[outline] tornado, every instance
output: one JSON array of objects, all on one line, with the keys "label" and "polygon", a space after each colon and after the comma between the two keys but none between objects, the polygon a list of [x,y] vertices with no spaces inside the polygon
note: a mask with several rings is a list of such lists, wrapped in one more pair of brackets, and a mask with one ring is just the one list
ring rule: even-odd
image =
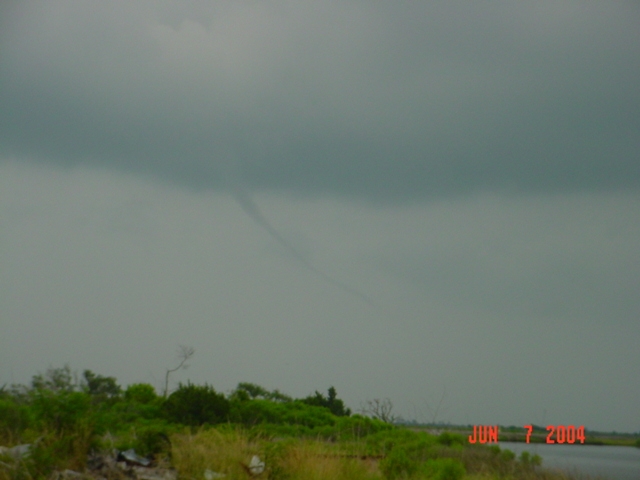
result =
[{"label": "tornado", "polygon": [[343,292],[375,308],[376,304],[372,298],[356,289],[332,277],[314,265],[307,259],[290,243],[282,236],[278,230],[271,225],[247,191],[238,182],[227,182],[231,195],[246,214],[284,248],[288,255],[298,263],[324,281],[332,285]]}]

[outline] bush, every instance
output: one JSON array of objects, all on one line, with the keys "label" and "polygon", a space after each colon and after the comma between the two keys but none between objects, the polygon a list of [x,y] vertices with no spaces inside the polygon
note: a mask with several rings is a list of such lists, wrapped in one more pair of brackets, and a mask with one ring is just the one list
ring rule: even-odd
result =
[{"label": "bush", "polygon": [[288,439],[275,442],[270,442],[265,445],[264,450],[264,461],[268,468],[269,478],[285,479],[290,477],[287,466],[287,459],[292,449],[296,446],[296,441],[292,439]]},{"label": "bush", "polygon": [[508,462],[515,459],[515,453],[510,450],[507,449],[500,451],[500,455],[503,461]]},{"label": "bush", "polygon": [[132,448],[141,456],[147,456],[161,454],[169,455],[171,450],[170,436],[177,429],[164,421],[156,420],[145,424],[138,421],[135,427],[133,427],[127,432],[122,432],[119,436],[117,444],[115,445],[118,450],[126,450]]},{"label": "bush", "polygon": [[346,408],[343,401],[337,398],[337,392],[333,386],[328,389],[327,397],[325,397],[316,390],[314,395],[307,397],[301,401],[307,404],[315,406],[324,407],[330,410],[333,415],[340,416],[350,416],[351,412],[350,409]]},{"label": "bush", "polygon": [[466,472],[463,464],[458,460],[450,458],[441,458],[437,459],[432,459],[426,462],[425,467],[426,472],[429,478],[432,478],[438,480],[460,480],[465,476]]},{"label": "bush", "polygon": [[149,384],[133,384],[128,386],[124,394],[125,400],[129,402],[135,402],[141,404],[148,404],[152,402],[158,398],[158,397],[153,386]]},{"label": "bush", "polygon": [[168,397],[163,406],[166,415],[169,421],[192,426],[197,426],[205,424],[216,424],[227,420],[230,408],[229,402],[223,395],[216,392],[212,387],[207,385],[199,386],[188,383],[187,385],[180,384],[179,388]]},{"label": "bush", "polygon": [[405,450],[400,447],[396,447],[379,463],[379,467],[385,478],[391,480],[413,475],[418,469],[418,464],[415,460],[411,459]]},{"label": "bush", "polygon": [[83,392],[77,392],[61,391],[58,393],[48,390],[39,390],[34,393],[32,404],[32,409],[36,422],[42,429],[55,431],[60,433],[74,431],[82,424],[93,423],[93,419],[91,413],[91,397],[87,394]]},{"label": "bush", "polygon": [[542,460],[540,456],[535,453],[532,457],[528,451],[523,451],[520,456],[520,462],[525,469],[529,469],[536,466],[541,466]]},{"label": "bush", "polygon": [[20,404],[9,398],[0,398],[0,435],[14,436],[18,434],[29,426],[31,422],[30,420],[29,409],[27,405]]},{"label": "bush", "polygon": [[16,470],[19,479],[23,473],[29,474],[23,478],[51,478],[51,474],[55,471],[62,471],[68,469],[79,471],[84,470],[88,453],[97,446],[94,433],[90,425],[82,423],[76,425],[73,431],[62,431],[58,432],[46,431],[33,441],[27,457],[18,461],[27,469],[24,473],[21,469]]},{"label": "bush", "polygon": [[465,439],[462,435],[454,433],[447,432],[445,431],[440,434],[437,439],[437,442],[442,445],[448,446],[461,445],[465,445]]},{"label": "bush", "polygon": [[99,400],[113,399],[118,397],[121,393],[121,389],[119,385],[117,385],[115,377],[107,377],[100,375],[98,375],[89,370],[85,370],[83,374],[84,378],[83,386],[83,390],[95,398]]},{"label": "bush", "polygon": [[352,439],[356,440],[381,431],[388,431],[393,429],[393,426],[382,421],[362,416],[357,414],[348,417],[344,416],[338,418],[336,424],[339,434],[342,439]]},{"label": "bush", "polygon": [[390,452],[395,448],[400,446],[405,447],[410,444],[411,444],[420,438],[425,434],[420,434],[419,433],[402,428],[393,427],[389,430],[382,430],[367,437],[366,440],[367,447],[370,454],[379,455],[384,455]]},{"label": "bush", "polygon": [[166,419],[166,413],[163,408],[164,399],[157,396],[151,400],[143,395],[139,396],[135,395],[130,395],[128,401],[125,394],[125,399],[117,402],[105,413],[104,417],[111,420],[111,428],[119,426],[125,426],[141,419],[149,420]]},{"label": "bush", "polygon": [[299,425],[311,428],[315,428],[335,425],[337,418],[328,409],[309,405],[300,401],[284,402],[276,402],[262,399],[248,400],[240,400],[236,398],[231,403],[230,421],[247,426],[253,426],[265,423],[272,424]]}]

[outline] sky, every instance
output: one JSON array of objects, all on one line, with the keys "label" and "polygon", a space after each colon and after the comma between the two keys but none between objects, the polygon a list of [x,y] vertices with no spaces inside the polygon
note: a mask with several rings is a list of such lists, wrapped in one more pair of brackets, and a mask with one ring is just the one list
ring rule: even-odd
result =
[{"label": "sky", "polygon": [[504,425],[580,425],[600,431],[640,432],[640,61],[640,6],[637,2],[539,1],[535,2],[219,1],[133,1],[90,2],[59,0],[51,2],[6,1],[0,7],[0,384],[29,383],[33,375],[63,365],[117,378],[121,386],[144,381],[162,389],[166,369],[177,366],[180,345],[196,349],[189,368],[172,374],[171,389],[181,382],[207,383],[228,394],[240,382],[251,382],[301,398],[333,386],[351,409],[359,412],[369,399],[391,399],[396,415],[422,422]]}]

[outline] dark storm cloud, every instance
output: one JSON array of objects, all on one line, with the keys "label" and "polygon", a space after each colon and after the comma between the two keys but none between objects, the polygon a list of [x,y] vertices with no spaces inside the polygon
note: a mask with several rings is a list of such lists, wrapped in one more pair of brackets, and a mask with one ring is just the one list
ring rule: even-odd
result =
[{"label": "dark storm cloud", "polygon": [[298,396],[334,385],[352,408],[369,398],[392,397],[403,417],[427,400],[433,407],[446,387],[447,414],[438,420],[479,424],[574,423],[597,429],[637,430],[638,379],[640,196],[640,5],[636,2],[537,1],[526,2],[230,1],[111,1],[107,2],[0,0],[0,354],[0,383],[24,382],[47,366],[65,364],[115,376],[122,384],[162,379],[176,344],[194,345],[200,359],[176,381],[210,382],[226,392],[240,381],[251,381]]},{"label": "dark storm cloud", "polygon": [[51,3],[15,3],[2,6],[0,77],[0,152],[4,158],[31,158],[64,166],[87,164],[150,174],[197,188],[224,188],[223,170],[232,164],[247,189],[279,190],[295,194],[337,194],[381,203],[486,190],[533,192],[638,188],[640,184],[640,61],[640,7],[635,3],[537,2],[524,3],[493,2],[480,5],[467,2],[403,3],[345,2],[215,2],[167,4],[155,2]]}]

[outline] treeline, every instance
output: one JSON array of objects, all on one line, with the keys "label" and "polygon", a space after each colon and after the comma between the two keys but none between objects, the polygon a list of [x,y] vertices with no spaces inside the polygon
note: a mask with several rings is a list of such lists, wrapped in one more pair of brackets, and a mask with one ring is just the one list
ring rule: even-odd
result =
[{"label": "treeline", "polygon": [[[89,459],[98,451],[102,457],[133,448],[137,454],[155,460],[155,464],[169,464],[184,478],[199,478],[207,468],[228,474],[230,478],[245,478],[234,472],[253,455],[259,455],[267,464],[266,478],[288,478],[292,480],[317,478],[318,472],[329,472],[324,477],[339,480],[412,478],[461,480],[467,475],[496,475],[488,478],[561,478],[535,473],[541,459],[524,452],[518,461],[513,453],[496,447],[469,447],[462,435],[445,432],[436,437],[425,432],[416,432],[379,420],[386,412],[387,401],[379,402],[383,407],[377,419],[351,413],[332,386],[325,394],[318,392],[303,398],[293,398],[277,390],[270,391],[256,384],[242,382],[226,396],[209,385],[181,384],[172,394],[159,394],[151,384],[139,383],[122,388],[114,377],[98,375],[86,369],[80,379],[66,366],[33,376],[30,386],[16,385],[0,387],[0,446],[7,447],[0,450],[0,480],[58,478],[66,472],[87,472]],[[6,452],[24,452],[28,445],[28,458]]]},{"label": "treeline", "polygon": [[239,383],[236,389],[228,395],[218,392],[210,385],[181,384],[171,395],[159,395],[152,385],[144,383],[130,385],[124,389],[118,384],[115,377],[98,375],[86,369],[79,381],[68,365],[61,368],[50,368],[46,373],[35,375],[29,386],[19,385],[0,388],[0,439],[4,444],[30,443],[44,434],[60,435],[81,431],[91,441],[105,437],[116,439],[114,446],[120,449],[134,448],[142,455],[157,453],[171,433],[185,427],[197,427],[227,424],[250,428],[255,432],[275,436],[280,435],[311,436],[331,439],[360,437],[393,427],[378,420],[359,415],[353,415],[338,396],[335,387],[329,388],[326,395],[317,391],[307,397],[295,399],[277,390],[270,391],[261,386],[250,383]]}]

